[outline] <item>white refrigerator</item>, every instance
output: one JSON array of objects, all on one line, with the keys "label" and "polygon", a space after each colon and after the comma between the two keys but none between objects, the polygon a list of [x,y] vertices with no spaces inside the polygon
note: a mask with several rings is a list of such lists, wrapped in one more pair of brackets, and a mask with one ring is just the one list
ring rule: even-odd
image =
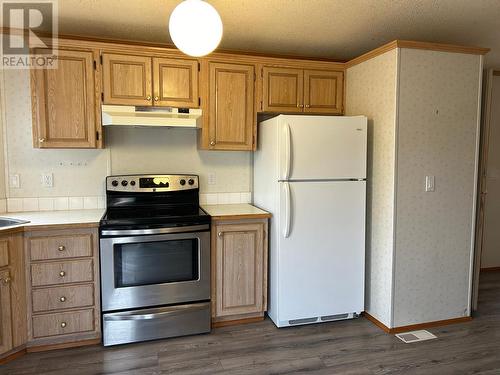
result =
[{"label": "white refrigerator", "polygon": [[367,147],[367,118],[363,116],[349,117],[281,115],[259,123],[259,144],[254,156],[253,201],[255,205],[272,213],[270,232],[269,285],[268,314],[277,327],[314,323],[353,318],[364,311],[366,171]]}]

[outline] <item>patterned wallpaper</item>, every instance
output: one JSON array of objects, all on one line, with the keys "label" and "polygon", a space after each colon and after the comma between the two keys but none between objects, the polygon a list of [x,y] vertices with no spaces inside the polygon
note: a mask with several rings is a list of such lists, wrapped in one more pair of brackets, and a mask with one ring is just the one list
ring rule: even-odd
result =
[{"label": "patterned wallpaper", "polygon": [[[394,300],[394,326],[399,326],[459,317],[468,315],[471,250],[476,159],[478,93],[481,76],[482,65],[480,56],[463,54],[407,49],[402,49],[400,57],[400,74],[398,118],[396,236]],[[435,192],[425,192],[425,175],[435,175]]]},{"label": "patterned wallpaper", "polygon": [[347,70],[346,83],[346,115],[365,115],[369,118],[368,139],[367,228],[366,311],[388,326],[390,325],[391,315],[393,259],[393,234],[394,188],[395,134],[396,95],[397,50],[393,50],[355,66]]}]

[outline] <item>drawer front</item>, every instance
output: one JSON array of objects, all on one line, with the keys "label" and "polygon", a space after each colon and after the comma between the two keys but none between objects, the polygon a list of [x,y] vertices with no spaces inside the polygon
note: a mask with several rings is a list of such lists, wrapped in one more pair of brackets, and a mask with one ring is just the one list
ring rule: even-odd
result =
[{"label": "drawer front", "polygon": [[92,234],[81,234],[83,235],[65,236],[35,237],[30,240],[30,256],[33,261],[39,260],[58,259],[77,257],[88,257],[92,256]]},{"label": "drawer front", "polygon": [[94,331],[94,309],[89,309],[85,310],[82,310],[64,313],[47,314],[34,316],[32,320],[33,326],[33,337],[38,338],[75,333]]},{"label": "drawer front", "polygon": [[43,312],[55,310],[73,308],[90,307],[94,305],[94,284],[88,284],[86,285],[47,288],[39,289],[32,290],[32,304],[33,312]]},{"label": "drawer front", "polygon": [[86,259],[84,260],[79,260],[60,262],[33,264],[31,266],[31,278],[32,286],[43,286],[81,282],[88,282],[93,281],[93,259]]},{"label": "drawer front", "polygon": [[0,243],[0,267],[8,266],[9,264],[9,258],[8,245],[8,241],[6,240],[1,240]]}]

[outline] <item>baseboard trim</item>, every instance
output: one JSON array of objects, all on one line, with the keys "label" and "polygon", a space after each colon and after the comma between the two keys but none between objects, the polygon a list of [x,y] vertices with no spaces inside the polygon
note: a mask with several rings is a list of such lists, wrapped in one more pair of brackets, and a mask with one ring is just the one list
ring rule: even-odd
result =
[{"label": "baseboard trim", "polygon": [[472,320],[473,318],[469,316],[443,320],[429,322],[416,324],[397,327],[391,328],[388,327],[368,313],[364,312],[363,314],[367,319],[385,332],[391,334],[406,332],[416,330],[431,328],[453,324],[468,322]]},{"label": "baseboard trim", "polygon": [[225,321],[213,322],[211,327],[216,328],[227,326],[237,325],[241,324],[245,324],[263,321],[264,317],[262,316],[258,316],[260,317],[255,317]]},{"label": "baseboard trim", "polygon": [[73,342],[53,344],[35,346],[29,347],[26,349],[28,353],[35,352],[49,351],[54,350],[70,348],[85,346],[96,345],[101,343],[101,338],[91,339]]},{"label": "baseboard trim", "polygon": [[480,271],[481,272],[500,272],[500,267],[489,267],[485,268],[481,268]]},{"label": "baseboard trim", "polygon": [[26,349],[24,346],[16,349],[13,349],[13,352],[7,355],[6,357],[0,358],[0,365],[6,364],[6,363],[11,361],[22,356],[26,354]]}]

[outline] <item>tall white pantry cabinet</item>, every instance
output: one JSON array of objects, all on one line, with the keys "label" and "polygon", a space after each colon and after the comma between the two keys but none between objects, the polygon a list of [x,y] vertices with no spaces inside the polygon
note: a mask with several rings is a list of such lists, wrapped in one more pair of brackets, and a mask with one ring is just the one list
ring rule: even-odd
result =
[{"label": "tall white pantry cabinet", "polygon": [[[472,274],[478,150],[481,88],[483,56],[478,54],[406,48],[397,47],[371,58],[349,64],[346,74],[346,116],[365,114],[368,118],[367,231],[366,312],[389,329],[438,321],[468,317],[471,313]],[[426,178],[434,180],[433,191],[426,191]]]}]

